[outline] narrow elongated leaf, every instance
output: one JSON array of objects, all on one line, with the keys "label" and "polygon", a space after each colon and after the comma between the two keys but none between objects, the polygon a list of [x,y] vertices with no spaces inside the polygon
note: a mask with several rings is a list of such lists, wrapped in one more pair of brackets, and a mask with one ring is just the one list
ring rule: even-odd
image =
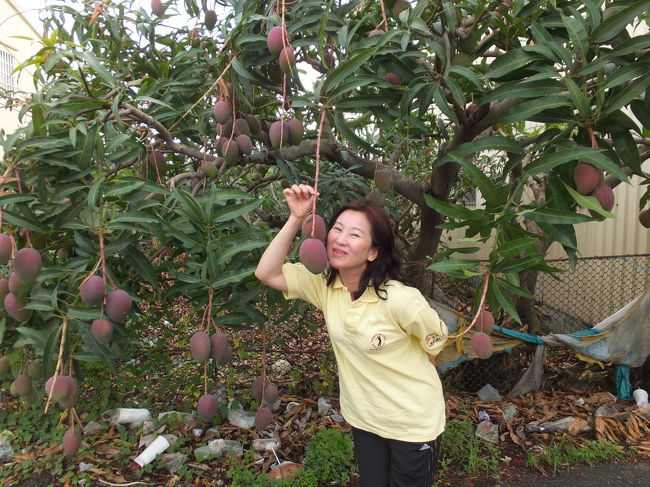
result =
[{"label": "narrow elongated leaf", "polygon": [[499,255],[505,256],[516,255],[529,249],[533,246],[534,242],[531,238],[524,237],[517,239],[506,242],[498,246],[498,251]]},{"label": "narrow elongated leaf", "polygon": [[511,153],[519,154],[523,153],[523,147],[515,140],[511,138],[502,136],[486,136],[461,144],[452,151],[441,159],[436,165],[441,165],[452,159],[452,155],[462,157],[474,153],[479,153],[485,151],[501,151]]},{"label": "narrow elongated leaf", "polygon": [[565,210],[561,210],[543,206],[532,209],[522,211],[518,214],[534,221],[539,221],[550,224],[574,224],[589,221],[593,221],[592,217],[586,215]]},{"label": "narrow elongated leaf", "polygon": [[137,274],[152,285],[153,288],[157,290],[159,287],[158,277],[149,259],[138,249],[132,245],[128,245],[121,253],[125,259]]},{"label": "narrow elongated leaf", "polygon": [[75,51],[76,56],[81,59],[85,61],[88,65],[105,83],[111,87],[115,87],[116,81],[115,76],[105,68],[101,61],[97,57],[93,55],[91,51],[86,50],[84,51]]},{"label": "narrow elongated leaf", "polygon": [[586,209],[594,211],[603,216],[609,218],[615,218],[615,215],[610,212],[605,211],[602,206],[597,199],[593,196],[583,195],[579,193],[569,186],[565,184],[566,189],[576,202],[577,204]]},{"label": "narrow elongated leaf", "polygon": [[223,273],[216,279],[211,283],[212,287],[216,288],[223,287],[230,284],[238,283],[247,277],[251,276],[255,270],[255,266],[246,267],[246,268],[229,271]]},{"label": "narrow elongated leaf", "polygon": [[639,97],[650,85],[650,72],[625,86],[625,89],[621,90],[613,99],[608,100],[601,114],[605,116],[618,110],[629,104],[633,100]]},{"label": "narrow elongated leaf", "polygon": [[479,188],[489,207],[493,207],[502,205],[507,197],[507,193],[495,185],[487,176],[484,172],[469,161],[461,157],[456,156],[452,153],[449,153],[450,157],[461,166],[472,183]]},{"label": "narrow elongated leaf", "polygon": [[216,222],[223,222],[232,220],[248,213],[259,206],[261,204],[261,200],[253,200],[229,205],[227,207],[216,213],[214,218]]},{"label": "narrow elongated leaf", "polygon": [[429,206],[439,213],[451,218],[462,220],[479,221],[486,221],[490,218],[481,210],[472,210],[461,205],[441,201],[434,198],[430,195],[424,194],[425,200]]},{"label": "narrow elongated leaf", "polygon": [[503,123],[512,123],[531,119],[535,115],[543,111],[564,106],[570,106],[568,99],[562,96],[547,96],[540,98],[523,102],[514,107],[507,110],[495,117],[495,121]]},{"label": "narrow elongated leaf", "polygon": [[217,263],[219,265],[223,265],[231,258],[239,253],[244,252],[249,252],[252,250],[268,246],[268,242],[258,241],[248,241],[234,246],[232,246],[219,253]]},{"label": "narrow elongated leaf", "polygon": [[38,195],[31,193],[26,194],[18,193],[13,194],[7,194],[0,197],[0,207],[5,207],[13,205],[17,203],[32,202],[38,199]]},{"label": "narrow elongated leaf", "polygon": [[615,13],[610,17],[605,20],[595,28],[591,36],[594,43],[602,43],[610,40],[624,30],[635,18],[643,14],[648,12],[648,4],[647,0],[639,0],[628,7]]},{"label": "narrow elongated leaf", "polygon": [[105,181],[105,178],[102,176],[92,185],[88,193],[87,199],[89,207],[96,207],[100,192]]},{"label": "narrow elongated leaf", "polygon": [[88,132],[83,138],[83,142],[79,156],[77,160],[77,167],[85,167],[91,164],[93,155],[96,145],[99,128],[97,124],[94,124],[88,131]]},{"label": "narrow elongated leaf", "polygon": [[530,293],[526,290],[520,287],[515,285],[507,280],[499,276],[492,275],[492,280],[499,282],[499,286],[504,290],[511,293],[530,299],[534,299],[534,295]]},{"label": "narrow elongated leaf", "polygon": [[344,94],[348,94],[354,91],[358,88],[370,84],[376,83],[380,80],[377,76],[373,75],[359,75],[345,81],[336,89],[331,92],[330,96],[333,100],[337,98]]},{"label": "narrow elongated leaf", "polygon": [[574,160],[586,162],[600,168],[613,174],[623,181],[627,181],[628,177],[617,164],[612,161],[602,149],[594,149],[587,147],[574,146],[567,149],[563,149],[545,154],[534,161],[523,169],[526,176],[532,176],[549,170],[557,166]]},{"label": "narrow elongated leaf", "polygon": [[520,48],[518,49],[512,49],[505,54],[497,57],[490,65],[490,67],[484,76],[487,79],[499,78],[527,65],[531,63],[535,58]]},{"label": "narrow elongated leaf", "polygon": [[243,65],[239,60],[240,59],[235,59],[232,64],[232,66],[239,76],[250,81],[256,81],[256,79]]},{"label": "narrow elongated leaf", "polygon": [[373,153],[378,154],[379,152],[377,149],[361,138],[349,127],[348,123],[344,120],[336,113],[334,113],[332,119],[333,117],[334,126],[340,131],[343,136],[355,144]]},{"label": "narrow elongated leaf", "polygon": [[605,55],[604,58],[609,58],[625,56],[650,47],[650,34],[644,34],[646,35],[635,36],[616,45],[613,50]]},{"label": "narrow elongated leaf", "polygon": [[566,16],[560,12],[561,18],[569,36],[578,55],[581,60],[586,58],[588,47],[588,33],[580,19]]},{"label": "narrow elongated leaf", "polygon": [[442,88],[438,82],[433,85],[433,98],[438,109],[448,117],[452,121],[456,123],[458,122],[456,115],[447,101],[443,88]]},{"label": "narrow elongated leaf", "polygon": [[128,211],[120,214],[110,222],[113,223],[120,223],[124,222],[129,223],[159,223],[159,220],[155,217],[140,212],[134,211]]},{"label": "narrow elongated leaf", "polygon": [[373,46],[362,50],[357,54],[351,58],[345,61],[338,66],[327,76],[322,85],[321,92],[326,94],[334,88],[338,87],[345,79],[354,75],[356,70],[367,63],[368,60],[376,53],[379,46]]},{"label": "narrow elongated leaf", "polygon": [[83,321],[88,321],[96,319],[101,317],[101,310],[98,308],[85,308],[70,306],[67,311],[67,316],[71,319],[75,319]]},{"label": "narrow elongated leaf", "polygon": [[[107,365],[112,372],[116,372],[116,368],[114,360],[106,346],[97,342],[92,335],[89,326],[82,324],[78,327],[79,333],[87,349],[97,358]],[[83,359],[80,354],[74,356],[79,359]]]},{"label": "narrow elongated leaf", "polygon": [[588,100],[586,96],[574,81],[570,78],[566,78],[565,82],[569,91],[571,99],[575,107],[577,108],[580,115],[583,120],[588,120],[591,116],[591,108]]},{"label": "narrow elongated leaf", "polygon": [[622,85],[647,73],[650,71],[650,62],[636,62],[634,63],[615,70],[608,76],[605,84],[605,88],[608,89]]},{"label": "narrow elongated leaf", "polygon": [[479,264],[479,262],[474,260],[460,259],[449,259],[434,263],[428,266],[427,269],[436,272],[446,273],[453,272],[460,272],[465,269],[471,270],[476,268]]},{"label": "narrow elongated leaf", "polygon": [[38,330],[34,328],[28,327],[17,327],[16,331],[40,347],[45,346],[48,336],[48,332],[45,330]]},{"label": "narrow elongated leaf", "polygon": [[508,295],[504,291],[501,287],[500,282],[496,280],[492,280],[489,286],[488,293],[492,293],[492,296],[507,313],[519,323],[522,323],[521,319],[514,305]]},{"label": "narrow elongated leaf", "polygon": [[10,224],[22,229],[31,230],[37,232],[46,232],[48,229],[35,219],[28,218],[15,212],[4,209],[3,212],[3,221]]},{"label": "narrow elongated leaf", "polygon": [[492,267],[492,271],[496,273],[518,273],[525,269],[531,268],[541,260],[544,259],[539,255],[532,255],[520,258],[506,258]]},{"label": "narrow elongated leaf", "polygon": [[508,99],[529,98],[537,98],[541,96],[551,95],[555,95],[563,90],[562,84],[558,81],[554,79],[546,79],[532,82],[516,82],[506,83],[489,91],[477,101],[478,105],[500,100]]},{"label": "narrow elongated leaf", "polygon": [[203,225],[206,221],[205,213],[193,196],[182,190],[177,190],[173,193],[175,197],[194,225]]},{"label": "narrow elongated leaf", "polygon": [[452,65],[448,70],[450,74],[455,74],[466,79],[478,88],[481,88],[481,83],[480,79],[476,73],[467,67],[459,65]]}]

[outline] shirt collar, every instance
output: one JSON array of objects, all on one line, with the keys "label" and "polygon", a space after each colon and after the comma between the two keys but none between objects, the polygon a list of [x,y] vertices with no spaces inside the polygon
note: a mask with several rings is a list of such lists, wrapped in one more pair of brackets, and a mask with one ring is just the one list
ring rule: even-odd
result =
[{"label": "shirt collar", "polygon": [[[370,284],[366,289],[362,295],[357,301],[370,303],[371,302],[375,302],[379,300],[379,298],[374,288]],[[339,289],[344,292],[348,293],[348,291],[343,284],[339,275],[337,275],[333,285],[332,284],[333,289]]]}]

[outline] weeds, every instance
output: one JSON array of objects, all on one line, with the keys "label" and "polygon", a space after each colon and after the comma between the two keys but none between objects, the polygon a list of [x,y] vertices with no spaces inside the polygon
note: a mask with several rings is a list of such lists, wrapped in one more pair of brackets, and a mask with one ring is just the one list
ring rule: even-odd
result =
[{"label": "weeds", "polygon": [[499,471],[499,449],[491,443],[482,440],[475,435],[474,428],[472,421],[464,421],[452,421],[447,423],[446,428],[441,438],[441,447],[438,468],[438,481],[433,485],[443,485],[444,477],[453,473],[461,473],[473,476],[482,476],[486,477],[498,475]]},{"label": "weeds", "polygon": [[568,444],[568,436],[564,436],[558,441],[554,440],[541,452],[529,453],[526,459],[526,464],[530,466],[535,466],[545,464],[551,467],[554,475],[560,467],[569,465],[582,464],[593,465],[597,463],[625,457],[634,454],[632,451],[626,450],[612,442],[607,440],[592,440],[586,441],[577,446]]}]

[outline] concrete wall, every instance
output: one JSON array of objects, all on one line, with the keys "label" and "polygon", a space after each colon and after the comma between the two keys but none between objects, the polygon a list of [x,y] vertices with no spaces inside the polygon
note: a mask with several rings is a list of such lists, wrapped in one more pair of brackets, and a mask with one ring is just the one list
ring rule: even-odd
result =
[{"label": "concrete wall", "polygon": [[[40,28],[30,22],[27,18],[38,18],[33,15],[33,9],[38,6],[41,2],[28,1],[14,2],[7,0],[0,0],[0,62],[2,62],[3,74],[9,67],[7,63],[12,63],[11,70],[16,67],[38,51],[42,44],[37,40],[41,38]],[[0,129],[10,134],[19,127],[20,123],[19,119],[20,101],[12,102],[10,108],[5,108],[6,100],[0,98]],[[0,77],[0,81],[6,89],[6,83],[11,83],[14,90],[19,91],[18,97],[24,100],[35,89],[31,74],[32,70],[28,69],[20,73],[12,74],[10,81],[5,77]]]}]

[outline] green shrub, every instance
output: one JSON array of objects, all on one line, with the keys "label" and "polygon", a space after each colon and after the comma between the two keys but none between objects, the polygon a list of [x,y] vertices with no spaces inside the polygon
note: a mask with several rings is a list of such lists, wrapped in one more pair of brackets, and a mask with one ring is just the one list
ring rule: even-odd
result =
[{"label": "green shrub", "polygon": [[499,471],[499,450],[495,445],[479,438],[475,435],[475,427],[470,420],[448,422],[445,430],[441,437],[441,443],[438,467],[438,479],[437,484],[441,484],[447,472],[458,473],[459,469],[463,473],[474,476],[484,476],[497,475]]},{"label": "green shrub", "polygon": [[303,468],[298,471],[295,479],[269,479],[264,473],[255,473],[245,466],[252,464],[252,457],[249,453],[240,459],[231,459],[227,473],[231,480],[231,487],[318,487],[328,485],[332,483],[346,483],[353,468],[353,447],[350,435],[345,435],[337,430],[321,430],[309,441]]},{"label": "green shrub", "polygon": [[586,441],[577,446],[573,445],[567,445],[568,436],[564,436],[558,441],[554,439],[542,452],[529,453],[526,459],[526,464],[530,466],[538,465],[544,463],[552,467],[554,475],[559,467],[563,466],[579,464],[586,464],[593,465],[597,463],[624,457],[634,453],[631,451],[626,451],[611,441],[605,440],[594,440]]}]

